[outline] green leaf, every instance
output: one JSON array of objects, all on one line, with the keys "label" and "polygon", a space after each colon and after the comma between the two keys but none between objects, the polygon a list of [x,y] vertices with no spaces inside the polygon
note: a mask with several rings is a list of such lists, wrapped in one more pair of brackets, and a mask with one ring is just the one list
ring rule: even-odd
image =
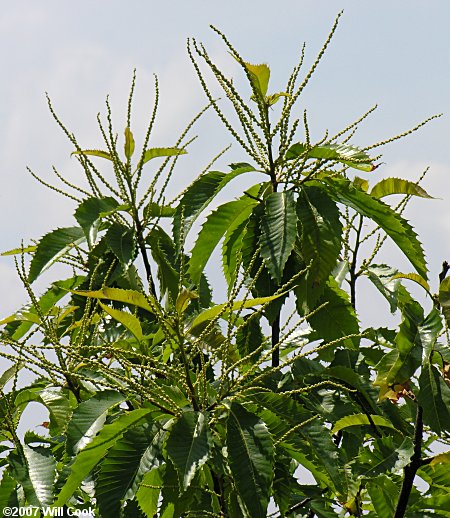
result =
[{"label": "green leaf", "polygon": [[212,253],[226,232],[230,232],[248,218],[253,208],[258,202],[251,198],[244,195],[239,200],[229,202],[219,206],[214,212],[209,215],[201,230],[198,235],[196,242],[192,250],[189,264],[188,273],[194,283],[198,285],[202,273]]},{"label": "green leaf", "polygon": [[127,312],[115,309],[106,305],[99,301],[99,304],[106,313],[110,315],[113,319],[117,321],[125,327],[129,332],[133,334],[138,341],[143,341],[143,334],[141,325],[139,319],[135,316]]},{"label": "green leaf", "polygon": [[60,387],[47,387],[39,392],[40,401],[48,408],[50,420],[49,430],[52,435],[57,435],[57,433],[63,433],[66,429],[72,414],[72,410],[69,399]]},{"label": "green leaf", "polygon": [[238,310],[251,308],[255,306],[266,304],[276,299],[285,295],[283,292],[282,294],[266,297],[262,297],[258,298],[235,301],[230,307],[228,303],[219,304],[204,311],[197,316],[192,323],[189,332],[191,332],[197,327],[206,322],[214,319],[222,312],[225,307],[229,306],[229,311],[233,311]]},{"label": "green leaf", "polygon": [[114,422],[103,426],[96,437],[84,448],[79,452],[70,468],[70,473],[59,493],[53,506],[61,506],[65,504],[83,481],[111,447],[121,438],[126,431],[137,424],[137,423],[154,410],[150,408],[144,409],[137,409],[119,416]]},{"label": "green leaf", "polygon": [[53,502],[55,474],[56,470],[56,462],[48,448],[42,447],[37,447],[33,448],[23,444],[23,451],[27,462],[29,478],[35,494],[41,506],[49,505]]},{"label": "green leaf", "polygon": [[0,485],[0,509],[4,509],[7,507],[18,507],[17,494],[16,495],[17,482],[10,476],[6,470],[3,471],[2,479]]},{"label": "green leaf", "polygon": [[104,299],[123,303],[136,306],[146,310],[149,312],[153,313],[152,306],[149,304],[148,299],[152,300],[152,297],[147,297],[143,294],[134,290],[126,290],[118,288],[102,288],[104,289],[91,291],[87,290],[73,290],[73,294],[91,298]]},{"label": "green leaf", "polygon": [[343,178],[331,177],[327,177],[323,180],[331,187],[329,194],[338,201],[354,209],[362,215],[371,219],[385,231],[402,251],[420,275],[426,280],[427,278],[427,270],[426,263],[422,246],[417,237],[410,224],[390,207],[381,201],[356,188],[347,180]]},{"label": "green leaf", "polygon": [[237,277],[242,258],[242,254],[241,250],[243,245],[243,239],[246,232],[247,222],[249,221],[243,221],[240,225],[230,231],[226,232],[222,248],[222,262],[224,275],[227,282],[229,291],[230,291]]},{"label": "green leaf", "polygon": [[6,369],[0,377],[0,390],[3,390],[4,386],[13,378],[17,376],[18,372],[24,367],[25,363],[22,361],[18,361],[18,362],[7,369]]},{"label": "green leaf", "polygon": [[261,517],[266,515],[270,489],[273,477],[273,446],[271,436],[264,422],[237,403],[232,403],[227,423],[227,436],[226,440],[229,466],[239,495],[248,510],[250,516]]},{"label": "green leaf", "polygon": [[197,471],[205,464],[209,457],[210,453],[210,441],[207,418],[203,412],[186,411],[182,415],[175,423],[172,427],[166,446],[167,452],[177,470],[179,478],[181,492],[185,492],[190,485]]},{"label": "green leaf", "polygon": [[349,427],[356,426],[363,426],[367,425],[370,426],[372,425],[386,427],[396,430],[396,427],[388,420],[381,416],[377,415],[370,415],[370,421],[368,415],[364,414],[353,414],[340,419],[335,423],[331,432],[333,434],[338,432]]},{"label": "green leaf", "polygon": [[261,249],[260,255],[265,261],[266,266],[275,281],[281,282],[285,265],[294,247],[297,235],[297,215],[295,207],[294,197],[292,191],[273,192],[266,198],[264,207],[265,211],[260,221],[261,229],[260,241]]},{"label": "green leaf", "polygon": [[[432,511],[434,516],[438,516],[441,514],[437,514],[436,511],[442,511],[448,513],[450,508],[450,493],[446,493],[448,494],[435,496],[425,497],[421,498],[416,505],[421,510],[428,509]],[[443,516],[449,516],[447,514]]]},{"label": "green leaf", "polygon": [[155,468],[146,473],[142,481],[142,484],[136,493],[136,499],[141,509],[146,515],[151,517],[156,516],[158,506],[159,496],[161,491],[160,486],[162,486],[163,480],[159,468]]},{"label": "green leaf", "polygon": [[416,302],[412,300],[402,308],[402,322],[395,339],[396,348],[385,355],[376,366],[377,376],[373,386],[380,386],[382,395],[388,387],[397,384],[402,384],[409,380],[422,363],[422,355],[425,350],[433,346],[438,332],[436,325],[436,320],[433,313],[429,319],[424,319],[422,307]]},{"label": "green leaf", "polygon": [[83,150],[79,151],[75,151],[70,154],[73,155],[82,155],[93,156],[103,158],[112,161],[114,161],[110,153],[105,151],[99,150]]},{"label": "green leaf", "polygon": [[369,182],[365,179],[355,176],[352,181],[353,185],[365,192],[368,192],[369,186]]},{"label": "green leaf", "polygon": [[[317,306],[327,303],[324,307],[310,316],[307,315],[307,319],[312,328],[316,331],[317,337],[326,342],[330,342],[346,336],[359,333],[359,325],[357,317],[346,292],[340,288],[334,278],[330,277],[325,287],[322,295],[318,301]],[[354,349],[358,342],[358,338],[348,338],[339,343],[341,345]]]},{"label": "green leaf", "polygon": [[313,159],[328,160],[340,162],[350,167],[367,172],[374,170],[373,159],[363,151],[356,147],[344,144],[326,144],[315,146],[308,148],[304,143],[296,143],[291,146],[286,153],[285,160],[292,160],[302,156]]},{"label": "green leaf", "polygon": [[421,187],[416,183],[403,179],[395,178],[389,177],[391,178],[384,178],[373,187],[370,193],[371,196],[375,198],[381,198],[386,196],[395,194],[412,195],[427,198],[433,198]]},{"label": "green leaf", "polygon": [[176,213],[176,209],[170,206],[163,205],[163,206],[159,205],[155,202],[149,202],[145,207],[143,212],[144,218],[148,219],[152,218],[171,217]]},{"label": "green leaf", "polygon": [[[265,339],[260,324],[260,316],[254,316],[250,315],[249,317],[244,317],[244,322],[238,329],[236,336],[236,344],[241,358],[247,357],[262,345]],[[253,364],[256,358],[254,354],[249,361]]]},{"label": "green leaf", "polygon": [[395,276],[399,271],[387,265],[372,265],[367,267],[366,271],[369,278],[382,295],[389,301],[390,306],[390,310],[393,314],[399,307],[403,307],[413,300],[405,288],[401,285],[400,280],[395,278]]},{"label": "green leaf", "polygon": [[120,516],[121,503],[134,497],[145,473],[158,465],[161,458],[160,448],[155,447],[161,436],[160,432],[147,426],[138,426],[127,431],[114,445],[108,452],[101,464],[96,479],[95,495],[102,516]]},{"label": "green leaf", "polygon": [[87,400],[80,403],[73,413],[67,429],[66,449],[69,454],[75,454],[84,449],[87,445],[93,441],[96,435],[102,428],[104,424],[109,410],[126,400],[125,396],[118,392],[113,390],[105,390],[98,393]]},{"label": "green leaf", "polygon": [[154,158],[175,156],[187,154],[187,150],[174,147],[170,147],[166,148],[150,148],[145,151],[143,158],[140,162],[139,167],[143,165]]},{"label": "green leaf", "polygon": [[135,143],[133,135],[129,127],[126,127],[124,132],[125,136],[124,152],[127,159],[130,160],[134,152],[135,148]]},{"label": "green leaf", "polygon": [[277,103],[280,98],[283,97],[290,97],[290,94],[289,94],[285,92],[279,92],[266,96],[265,102],[266,101],[267,106],[272,106]]},{"label": "green leaf", "polygon": [[240,63],[246,68],[249,73],[251,82],[254,88],[261,96],[263,99],[267,93],[270,76],[270,70],[267,64],[252,65],[252,64],[245,62]]},{"label": "green leaf", "polygon": [[85,236],[81,227],[70,227],[68,228],[59,228],[50,232],[42,237],[39,242],[30,265],[28,280],[31,283],[46,269],[56,262],[60,258],[72,248],[85,240]]},{"label": "green leaf", "polygon": [[171,239],[160,227],[156,227],[152,231],[146,238],[146,242],[150,245],[152,256],[158,267],[157,275],[160,282],[160,292],[162,296],[168,291],[173,300],[177,299],[179,286],[179,264],[176,259],[175,245]]},{"label": "green leaf", "polygon": [[370,480],[367,485],[367,489],[377,516],[382,517],[394,516],[398,499],[399,489],[395,483],[386,475],[381,475]]},{"label": "green leaf", "polygon": [[422,406],[424,423],[428,425],[434,432],[440,436],[444,432],[450,432],[450,389],[443,378],[435,367],[429,363],[422,366],[419,378],[419,383],[420,391],[418,397],[418,403]]},{"label": "green leaf", "polygon": [[339,218],[339,211],[336,205],[321,188],[305,186],[300,192],[297,202],[297,213],[301,232],[300,241],[302,258],[309,268],[305,276],[300,279],[296,291],[299,305],[303,297],[302,309],[305,313],[314,308],[314,305],[322,293],[324,286],[337,262],[341,248],[342,232],[342,225]]},{"label": "green leaf", "polygon": [[448,325],[450,325],[450,277],[446,277],[440,284],[439,291],[439,302],[441,306],[443,313]]},{"label": "green leaf", "polygon": [[128,267],[136,256],[136,238],[133,229],[119,223],[114,222],[109,228],[105,236],[105,239],[108,246],[123,266]]},{"label": "green leaf", "polygon": [[431,295],[431,289],[428,283],[424,278],[417,274],[413,273],[406,274],[402,273],[398,273],[392,277],[394,278],[392,279],[405,279],[410,280],[418,284],[427,291],[427,293]]},{"label": "green leaf", "polygon": [[0,256],[21,255],[27,253],[33,252],[38,248],[34,245],[32,246],[16,248],[6,251],[1,253]]},{"label": "green leaf", "polygon": [[416,341],[420,342],[423,352],[423,363],[425,364],[431,361],[431,356],[435,345],[443,326],[440,313],[434,306],[429,314],[425,319],[418,327],[418,337]]},{"label": "green leaf", "polygon": [[[227,173],[212,171],[202,175],[193,182],[187,189],[183,195],[177,208],[174,216],[173,229],[174,240],[177,246],[181,246],[181,235],[183,235],[185,240],[188,233],[196,219],[215,197],[231,180],[244,173],[255,171],[253,167],[248,164],[238,164],[231,172]],[[181,228],[183,221],[183,229]]]},{"label": "green leaf", "polygon": [[119,207],[119,202],[111,197],[98,198],[92,197],[82,201],[74,213],[75,218],[83,230],[87,238],[92,241],[92,228],[94,225],[104,213],[110,213]]},{"label": "green leaf", "polygon": [[199,298],[198,292],[188,290],[183,287],[181,292],[178,296],[175,305],[176,310],[180,315],[185,312],[188,307],[191,300],[194,300]]}]

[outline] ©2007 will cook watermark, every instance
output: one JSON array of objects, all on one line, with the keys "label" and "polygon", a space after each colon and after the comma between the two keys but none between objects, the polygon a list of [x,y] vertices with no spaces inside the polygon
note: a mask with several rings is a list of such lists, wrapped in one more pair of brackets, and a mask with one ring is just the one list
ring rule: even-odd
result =
[{"label": "\u00a92007 will cook watermark", "polygon": [[16,517],[39,517],[43,516],[47,518],[54,517],[66,517],[89,518],[95,518],[95,511],[93,508],[83,509],[73,509],[65,507],[47,507],[28,506],[24,507],[3,507],[3,518]]}]

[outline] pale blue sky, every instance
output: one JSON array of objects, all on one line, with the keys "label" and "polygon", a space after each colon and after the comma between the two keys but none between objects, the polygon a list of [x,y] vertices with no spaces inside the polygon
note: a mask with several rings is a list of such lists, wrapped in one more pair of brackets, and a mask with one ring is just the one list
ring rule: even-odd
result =
[{"label": "pale blue sky", "polygon": [[[423,239],[434,278],[443,259],[449,259],[450,200],[450,2],[406,0],[351,1],[321,0],[235,1],[222,2],[199,0],[168,2],[101,0],[80,0],[76,3],[58,0],[21,0],[3,3],[0,18],[0,60],[3,72],[0,87],[0,172],[3,186],[0,195],[0,249],[8,249],[45,233],[56,226],[71,225],[73,208],[67,202],[44,189],[26,173],[26,164],[49,180],[52,164],[73,179],[78,175],[75,160],[69,156],[72,149],[48,113],[43,92],[48,91],[61,118],[87,148],[99,144],[95,118],[108,93],[119,119],[117,129],[121,133],[124,108],[133,68],[138,72],[134,134],[143,129],[152,101],[152,73],[159,75],[162,101],[154,145],[172,145],[176,133],[206,102],[185,51],[186,37],[195,36],[206,44],[214,58],[232,74],[238,73],[217,36],[207,27],[211,22],[222,29],[249,62],[266,62],[271,65],[273,90],[282,88],[304,40],[307,44],[307,63],[311,62],[326,36],[338,11],[345,11],[331,47],[304,95],[299,111],[307,107],[313,131],[318,138],[325,128],[338,130],[377,102],[379,109],[367,122],[353,142],[361,147],[407,129],[432,114],[444,112],[444,117],[405,140],[384,149],[384,165],[371,175],[375,180],[387,175],[416,178],[427,164],[432,167],[424,187],[443,200],[418,200],[407,214]],[[213,154],[231,141],[212,114],[197,128],[200,138],[192,148],[189,159],[179,170],[179,186],[187,184]],[[24,299],[11,258],[0,258],[0,288],[3,294],[0,315],[5,315]],[[236,145],[230,156],[245,160]]]}]

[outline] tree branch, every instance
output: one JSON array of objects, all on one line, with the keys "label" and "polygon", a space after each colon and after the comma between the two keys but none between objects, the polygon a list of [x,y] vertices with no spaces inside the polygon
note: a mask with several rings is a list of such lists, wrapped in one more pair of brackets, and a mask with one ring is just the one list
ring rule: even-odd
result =
[{"label": "tree branch", "polygon": [[404,478],[396,509],[395,511],[394,518],[404,518],[412,488],[415,476],[417,471],[422,465],[421,454],[423,435],[423,411],[422,407],[418,405],[417,410],[413,444],[415,449],[410,462],[404,469]]}]

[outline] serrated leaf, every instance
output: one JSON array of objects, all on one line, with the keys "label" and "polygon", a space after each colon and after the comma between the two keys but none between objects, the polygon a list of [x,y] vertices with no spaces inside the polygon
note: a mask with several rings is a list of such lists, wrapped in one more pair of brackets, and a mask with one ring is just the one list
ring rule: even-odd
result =
[{"label": "serrated leaf", "polygon": [[16,248],[6,251],[1,253],[0,256],[21,255],[25,253],[30,253],[35,251],[37,247],[34,245],[32,246]]},{"label": "serrated leaf", "polygon": [[270,70],[267,64],[262,64],[254,65],[243,61],[239,58],[233,54],[231,54],[238,62],[242,66],[246,69],[250,77],[250,81],[254,90],[257,92],[262,99],[266,96],[270,77]]},{"label": "serrated leaf", "polygon": [[136,253],[136,237],[133,229],[114,221],[105,235],[105,239],[108,246],[118,259],[125,267],[129,266],[135,257]]},{"label": "serrated leaf", "polygon": [[41,273],[41,272],[48,268],[72,248],[85,240],[85,236],[81,227],[70,227],[68,228],[58,228],[43,236],[40,240],[34,253],[30,266],[28,280],[31,284]]},{"label": "serrated leaf", "polygon": [[280,98],[283,97],[290,97],[290,94],[289,94],[285,92],[279,92],[266,96],[265,102],[266,101],[267,106],[272,106],[277,103]]},{"label": "serrated leaf", "polygon": [[67,429],[66,449],[69,454],[74,454],[79,452],[86,447],[89,443],[93,441],[96,435],[102,428],[104,424],[109,410],[126,400],[125,395],[113,390],[105,390],[93,396],[89,399],[80,403],[73,413]]},{"label": "serrated leaf", "polygon": [[38,393],[40,398],[49,411],[50,421],[49,427],[51,435],[57,435],[57,433],[63,433],[66,429],[72,414],[72,410],[69,399],[66,396],[61,388],[57,387],[47,387]]},{"label": "serrated leaf", "polygon": [[226,440],[229,466],[239,495],[248,510],[250,516],[261,517],[266,516],[270,488],[273,477],[273,446],[271,436],[264,422],[256,416],[237,403],[232,403],[227,423],[227,436]]},{"label": "serrated leaf", "polygon": [[441,306],[443,313],[448,325],[450,325],[450,277],[446,277],[440,284],[439,289],[439,302]]},{"label": "serrated leaf", "polygon": [[93,156],[103,158],[108,160],[113,161],[113,159],[110,153],[102,150],[83,150],[79,151],[75,151],[70,154],[73,155],[82,155]]},{"label": "serrated leaf", "polygon": [[382,295],[389,301],[391,313],[393,313],[400,307],[404,307],[405,305],[413,300],[405,288],[401,284],[399,279],[395,279],[395,276],[399,271],[387,265],[381,265],[371,265],[367,267],[366,271],[369,278]]},{"label": "serrated leaf", "polygon": [[367,490],[371,499],[375,511],[377,516],[382,517],[394,516],[398,498],[399,490],[396,484],[386,475],[381,475],[370,480],[367,486]]},{"label": "serrated leaf", "polygon": [[127,159],[130,160],[134,152],[135,148],[135,143],[133,135],[129,127],[126,127],[124,131],[125,137],[124,151]]},{"label": "serrated leaf", "polygon": [[[316,331],[318,337],[326,342],[330,342],[343,337],[359,333],[359,323],[355,312],[349,300],[348,294],[338,286],[334,278],[330,277],[328,280],[321,297],[317,302],[317,306],[327,303],[324,307],[310,316],[307,315],[307,319],[312,328]],[[339,343],[345,347],[354,348],[358,342],[358,338],[349,338]]]},{"label": "serrated leaf", "polygon": [[441,453],[434,456],[430,463],[431,467],[437,464],[450,464],[450,451],[446,451],[448,452]]},{"label": "serrated leaf", "polygon": [[147,297],[138,291],[132,290],[126,290],[118,288],[102,288],[104,289],[91,291],[87,290],[73,290],[72,292],[77,295],[91,298],[104,299],[123,303],[139,307],[153,313],[152,306],[149,304],[148,299],[153,300],[151,296]]},{"label": "serrated leaf", "polygon": [[0,509],[4,509],[7,507],[18,507],[18,504],[16,492],[17,482],[10,476],[6,470],[4,470],[2,475],[2,479],[0,485]]},{"label": "serrated leaf", "polygon": [[191,300],[198,299],[199,297],[198,293],[194,291],[188,290],[183,287],[181,292],[178,296],[175,305],[176,310],[180,315],[185,312]]},{"label": "serrated leaf", "polygon": [[238,310],[251,308],[260,305],[264,305],[285,295],[284,293],[274,296],[264,297],[235,301],[230,307],[228,303],[219,304],[204,311],[197,316],[192,323],[189,332],[192,332],[195,328],[208,321],[212,320],[222,313],[224,308],[228,306],[229,311],[233,311]]},{"label": "serrated leaf", "polygon": [[[145,425],[129,429],[114,445],[108,452],[101,464],[96,479],[95,490],[96,498],[101,514],[105,516],[120,516],[120,509],[123,501],[133,498],[139,485],[142,481],[143,475],[142,468],[143,461],[148,471],[159,464],[161,452],[154,447],[155,437],[159,437],[159,433]],[[152,454],[151,462],[147,462],[148,453]]]},{"label": "serrated leaf", "polygon": [[[246,357],[252,353],[262,345],[265,339],[260,324],[260,316],[251,316],[244,319],[244,323],[239,326],[236,336],[236,344],[240,357],[242,358]],[[252,354],[250,362],[252,363],[256,360],[256,356]]]},{"label": "serrated leaf", "polygon": [[104,456],[109,449],[121,438],[126,431],[135,425],[155,409],[145,408],[131,411],[120,416],[113,422],[102,427],[98,434],[83,450],[79,452],[70,468],[70,473],[68,477],[60,491],[54,504],[55,507],[64,505],[92,470]]},{"label": "serrated leaf", "polygon": [[396,430],[396,427],[389,421],[383,417],[378,415],[371,415],[369,420],[368,415],[364,414],[353,414],[340,419],[335,423],[331,432],[333,435],[341,430],[354,426],[370,426],[372,425],[386,427]]},{"label": "serrated leaf", "polygon": [[[185,239],[194,222],[201,213],[211,202],[215,197],[231,180],[244,173],[255,171],[254,167],[247,164],[232,164],[232,171],[227,173],[212,171],[202,175],[193,182],[187,189],[182,197],[174,215],[173,227],[174,241],[180,247],[181,234]],[[183,220],[183,229],[180,228]]]},{"label": "serrated leaf", "polygon": [[175,156],[187,154],[187,151],[184,149],[173,147],[169,147],[165,148],[151,148],[147,149],[144,153],[143,159],[140,161],[139,166],[143,165],[154,158]]},{"label": "serrated leaf", "polygon": [[125,327],[129,332],[133,334],[135,338],[139,341],[143,341],[143,334],[141,325],[139,319],[135,316],[127,312],[115,309],[106,305],[99,301],[98,303],[106,313]]},{"label": "serrated leaf", "polygon": [[411,299],[402,309],[402,321],[395,339],[395,349],[387,353],[376,366],[377,376],[373,386],[380,386],[382,395],[387,388],[393,385],[406,383],[420,366],[422,362],[422,356],[426,350],[432,348],[440,329],[440,323],[436,321],[436,317],[433,311],[428,318],[424,319],[423,311],[420,305]]},{"label": "serrated leaf", "polygon": [[329,160],[339,162],[353,168],[367,172],[374,170],[373,159],[363,151],[356,147],[344,144],[326,144],[315,146],[308,148],[304,143],[296,143],[291,146],[286,153],[285,160],[292,160],[302,156],[313,159]]},{"label": "serrated leaf", "polygon": [[187,411],[176,421],[172,427],[166,446],[167,452],[171,459],[178,473],[181,492],[186,491],[190,485],[197,471],[205,464],[209,457],[210,453],[210,442],[207,418],[203,412]]},{"label": "serrated leaf", "polygon": [[170,238],[160,227],[156,227],[146,238],[146,242],[150,245],[152,256],[158,267],[157,275],[160,282],[160,292],[163,296],[167,291],[174,301],[178,295],[179,283],[179,278],[180,274],[178,270],[178,264],[176,260],[175,245]]},{"label": "serrated leaf", "polygon": [[381,198],[390,195],[396,194],[411,195],[426,198],[433,198],[421,187],[416,183],[403,179],[389,177],[391,178],[384,178],[373,187],[370,193],[370,195],[376,198]]},{"label": "serrated leaf", "polygon": [[18,372],[24,367],[25,363],[22,361],[18,361],[18,362],[7,369],[6,369],[0,377],[0,390],[3,390],[4,386],[8,383],[8,381],[17,376]]},{"label": "serrated leaf", "polygon": [[140,507],[145,514],[152,517],[156,515],[158,507],[158,503],[163,479],[158,468],[155,468],[146,473],[142,481],[142,484],[136,493],[136,499]]},{"label": "serrated leaf", "polygon": [[347,481],[343,475],[342,463],[339,457],[339,452],[331,437],[329,430],[320,421],[316,419],[301,429],[302,435],[306,436],[310,448],[315,458],[314,463],[316,468],[321,467],[324,469],[337,492],[342,494],[346,494],[347,488]]},{"label": "serrated leaf", "polygon": [[304,301],[302,306],[305,313],[312,309],[323,291],[326,282],[337,262],[341,248],[342,232],[342,225],[339,218],[339,211],[335,203],[321,188],[305,186],[300,192],[297,202],[297,212],[301,235],[299,240],[302,258],[309,268],[305,276],[300,279],[298,288],[296,291],[298,299],[302,293]]},{"label": "serrated leaf", "polygon": [[450,389],[443,378],[435,367],[427,362],[422,368],[419,378],[419,383],[420,391],[418,396],[418,403],[422,406],[424,423],[428,425],[434,432],[440,436],[444,432],[450,432]]},{"label": "serrated leaf", "polygon": [[38,501],[41,506],[50,505],[53,501],[56,466],[56,462],[50,450],[44,447],[39,447],[33,448],[24,444],[22,447],[27,462],[29,478]]},{"label": "serrated leaf", "polygon": [[358,189],[351,185],[349,181],[343,178],[332,177],[327,177],[323,180],[332,188],[327,192],[336,200],[354,209],[362,215],[371,219],[386,232],[403,252],[419,274],[426,280],[427,278],[427,270],[425,258],[422,246],[412,228],[408,222],[390,207],[381,201]]},{"label": "serrated leaf", "polygon": [[246,231],[247,221],[243,221],[240,225],[230,231],[226,232],[222,248],[222,262],[224,275],[227,281],[229,291],[233,286],[238,274],[239,268],[242,258],[242,254],[241,250],[243,243],[243,239]]},{"label": "serrated leaf", "polygon": [[163,205],[159,205],[155,202],[149,202],[145,207],[143,212],[144,218],[148,219],[152,218],[171,217],[175,215],[176,209],[170,206]]},{"label": "serrated leaf", "polygon": [[118,201],[111,197],[98,198],[92,197],[82,201],[74,213],[75,218],[83,230],[87,238],[92,241],[92,234],[91,229],[101,216],[104,213],[110,213],[120,206]]},{"label": "serrated leaf", "polygon": [[260,240],[261,250],[260,255],[265,261],[266,266],[275,281],[281,282],[285,265],[293,249],[297,235],[297,215],[295,207],[293,191],[273,192],[265,199],[264,212],[260,220],[260,225],[261,231]]},{"label": "serrated leaf", "polygon": [[194,283],[198,284],[202,273],[212,253],[226,232],[231,230],[237,227],[248,218],[253,208],[258,202],[251,198],[244,195],[239,200],[229,202],[219,206],[216,210],[209,215],[201,230],[198,235],[196,242],[192,250],[189,264],[188,273]]},{"label": "serrated leaf", "polygon": [[410,280],[418,284],[423,288],[431,295],[431,289],[428,283],[424,278],[417,274],[413,273],[407,273],[409,274],[402,273],[398,273],[393,276],[393,279],[405,279]]},{"label": "serrated leaf", "polygon": [[368,192],[369,186],[369,182],[365,179],[364,179],[357,176],[352,179],[353,186],[354,185],[360,189],[365,192]]}]

